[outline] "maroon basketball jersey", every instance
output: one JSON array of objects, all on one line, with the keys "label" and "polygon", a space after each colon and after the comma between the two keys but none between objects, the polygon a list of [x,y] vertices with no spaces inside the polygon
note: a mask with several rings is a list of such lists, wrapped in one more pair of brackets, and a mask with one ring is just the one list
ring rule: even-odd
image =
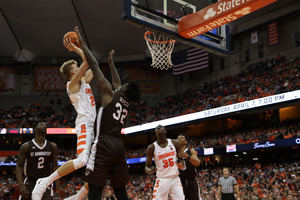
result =
[{"label": "maroon basketball jersey", "polygon": [[98,114],[97,119],[97,136],[108,135],[117,137],[121,137],[121,130],[125,123],[129,112],[130,103],[129,102],[125,97],[121,96],[119,92],[115,92],[112,100],[107,106],[103,108],[101,107]]},{"label": "maroon basketball jersey", "polygon": [[52,161],[52,155],[53,151],[51,142],[46,140],[43,146],[44,147],[40,147],[33,139],[27,143],[29,143],[29,149],[27,155],[27,162],[26,175],[29,179],[33,180],[37,180],[39,178],[48,176],[52,173],[52,169],[51,165]]}]

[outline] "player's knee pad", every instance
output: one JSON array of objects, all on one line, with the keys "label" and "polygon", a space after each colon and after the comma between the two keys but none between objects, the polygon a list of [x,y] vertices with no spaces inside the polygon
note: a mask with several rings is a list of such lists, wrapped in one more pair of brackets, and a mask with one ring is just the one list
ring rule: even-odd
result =
[{"label": "player's knee pad", "polygon": [[86,164],[88,160],[88,156],[86,152],[86,148],[84,151],[79,154],[77,158],[73,160],[73,163],[74,167],[76,170],[86,165]]}]

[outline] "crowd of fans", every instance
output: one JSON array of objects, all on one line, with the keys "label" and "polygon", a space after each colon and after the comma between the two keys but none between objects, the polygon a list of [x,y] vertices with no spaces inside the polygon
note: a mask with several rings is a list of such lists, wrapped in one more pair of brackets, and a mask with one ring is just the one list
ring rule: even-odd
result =
[{"label": "crowd of fans", "polygon": [[[231,173],[236,179],[240,188],[242,199],[247,200],[265,199],[268,200],[274,199],[279,200],[286,200],[289,194],[294,199],[300,199],[300,164],[297,160],[289,163],[281,162],[270,164],[271,162],[265,165],[247,165],[243,166],[235,164],[231,169]],[[192,139],[190,145],[195,148],[214,147],[218,147],[234,143],[239,144],[248,143],[248,140],[254,142],[289,138],[300,136],[300,119],[285,119],[281,123],[273,124],[266,124],[258,127],[240,130],[230,131],[224,134],[219,133],[215,135],[211,133]],[[217,180],[222,174],[222,167],[215,162],[208,161],[208,163],[202,163],[200,167],[197,176],[203,200],[211,200],[215,199],[217,190]],[[133,174],[127,186],[128,195],[133,199],[151,199],[155,176],[151,176],[144,174]],[[71,178],[65,189],[69,195],[73,195],[82,187],[83,183],[80,178]],[[59,160],[69,160],[75,158],[75,149],[65,146],[59,149],[58,154]],[[127,158],[145,156],[146,147],[134,149],[128,148],[126,151]],[[10,184],[3,182],[2,190],[0,194],[4,199],[4,195],[8,195],[7,190],[12,195],[16,187],[15,182],[9,181]],[[112,191],[108,183],[103,192],[104,197],[111,195]],[[16,161],[16,158],[10,156],[6,159]]]},{"label": "crowd of fans", "polygon": [[[237,181],[242,200],[296,200],[300,199],[300,161],[296,160],[288,162],[282,162],[277,160],[276,162],[270,162],[267,164],[262,164],[258,163],[249,165],[236,164],[230,167],[230,175],[234,177]],[[200,167],[196,176],[200,189],[201,196],[203,200],[215,200],[217,194],[219,178],[223,176],[221,163],[213,165]],[[148,200],[152,199],[153,188],[155,181],[155,175],[139,174],[132,174],[130,180],[126,186],[128,197],[132,200]],[[17,199],[13,197],[17,188],[17,184],[14,178],[8,178],[0,176],[0,199]],[[68,197],[78,192],[85,183],[78,177],[73,177],[63,185]],[[103,199],[105,200],[109,197],[114,196],[112,188],[111,188],[108,180],[103,192]],[[88,199],[87,196],[83,199]]]},{"label": "crowd of fans", "polygon": [[[251,143],[271,141],[284,139],[295,138],[300,138],[300,118],[292,118],[290,119],[286,119],[281,122],[275,122],[269,121],[269,123],[264,123],[263,125],[259,125],[253,126],[251,123],[249,127],[242,127],[235,130],[230,130],[219,132],[208,132],[205,134],[198,136],[191,137],[190,147],[198,150],[206,148],[218,148],[223,147],[234,144],[238,145]],[[133,158],[142,157],[146,156],[146,147],[144,146],[135,149],[127,148],[126,153],[126,158]]]},{"label": "crowd of fans", "polygon": [[[197,87],[188,88],[183,92],[165,97],[153,107],[148,107],[146,102],[133,106],[130,118],[130,125],[135,125],[214,108],[222,106],[300,89],[300,84],[297,80],[300,73],[299,58],[287,60],[282,56],[278,55],[276,59],[267,60],[248,65],[245,71],[239,74],[203,83]],[[300,163],[296,161],[288,163],[279,162],[265,165],[245,166],[236,165],[231,168],[231,175],[235,177],[238,183],[243,200],[269,199],[286,200],[289,195],[294,199],[300,199]],[[300,137],[300,119],[285,119],[281,123],[260,125],[255,127],[250,127],[218,133],[208,133],[201,136],[192,138],[191,147],[197,149],[213,147],[217,148],[232,144],[243,144],[284,139],[295,137]],[[62,106],[61,101],[55,102],[51,100],[47,106],[40,103],[32,103],[26,108],[16,106],[9,110],[5,110],[0,107],[0,128],[31,127],[30,118],[46,121],[48,128],[57,127],[74,127],[74,121],[76,117],[73,106],[69,103]],[[203,200],[210,200],[215,199],[217,190],[217,181],[222,174],[222,168],[218,165],[199,169],[197,176]],[[140,175],[132,175],[127,187],[128,194],[131,199],[152,199],[152,191],[155,179],[155,175],[138,174]],[[11,199],[17,187],[15,179],[9,177],[3,178],[0,174],[0,199]],[[75,147],[66,146],[58,150],[58,160],[66,161],[76,157]],[[69,196],[73,195],[82,187],[83,183],[78,177],[72,177],[65,188]],[[0,139],[0,150],[18,150],[23,141]],[[132,158],[146,156],[146,147],[126,148],[126,158]],[[114,194],[108,183],[103,193],[104,198]],[[8,156],[5,161],[16,161],[16,156]],[[101,105],[101,102],[97,102],[97,106]]]},{"label": "crowd of fans", "polygon": [[[263,60],[253,64],[249,64],[243,72],[234,76],[229,75],[222,78],[202,83],[196,87],[194,86],[186,89],[185,91],[164,97],[154,107],[148,107],[146,100],[132,107],[130,118],[129,126],[155,121],[172,117],[219,107],[225,105],[242,102],[285,92],[296,90],[300,88],[300,84],[297,80],[300,73],[300,61],[298,57],[287,60],[282,56],[278,54],[277,58]],[[5,110],[0,107],[0,128],[31,127],[32,124],[29,123],[29,117],[33,117],[37,119],[46,121],[49,127],[53,128],[74,127],[74,122],[76,115],[73,106],[69,103],[63,105],[60,99],[56,102],[52,99],[46,106],[41,103],[32,103],[26,108],[15,106],[9,110]],[[101,101],[97,101],[97,107],[101,106]]]},{"label": "crowd of fans", "polygon": [[191,146],[197,149],[215,147],[213,148],[223,147],[234,144],[238,145],[251,143],[271,141],[276,140],[300,137],[300,118],[292,118],[290,119],[286,119],[281,122],[275,122],[269,121],[269,123],[265,122],[264,124],[255,126],[252,124],[249,125],[249,127],[245,127],[239,128],[235,130],[230,130],[219,132],[213,133],[209,132],[199,137],[193,137],[192,140]]},{"label": "crowd of fans", "polygon": [[[299,167],[300,163],[296,161],[289,163],[278,163],[270,164],[260,167],[262,165],[248,166],[235,166],[231,168],[231,175],[236,178],[238,184],[242,199],[247,200],[257,200],[261,199],[268,200],[274,199],[281,200],[286,200],[290,193],[294,199],[300,199],[300,169]],[[200,170],[198,174],[196,179],[198,180],[200,186],[202,197],[206,200],[215,199],[216,196],[218,179],[222,176],[222,168],[214,168],[210,169],[204,169]]]},{"label": "crowd of fans", "polygon": [[[13,196],[18,197],[18,193],[17,195],[15,192],[18,186],[17,182],[14,178],[6,177],[7,176],[3,177],[2,176],[0,173],[0,199],[5,200],[13,200],[13,198]],[[14,198],[14,199],[18,199],[16,198]]]},{"label": "crowd of fans", "polygon": [[31,103],[28,108],[24,108],[20,106],[15,106],[9,110],[5,110],[0,107],[0,128],[31,128],[33,124],[29,121],[44,120],[46,123],[48,128],[67,128],[74,127],[76,115],[74,111],[73,107],[70,103],[66,103],[63,107],[56,105],[51,104],[43,106],[42,103]]},{"label": "crowd of fans", "polygon": [[[281,122],[275,122],[269,121],[269,123],[264,123],[263,125],[259,125],[247,127],[244,126],[235,130],[230,130],[219,132],[211,133],[213,132],[208,132],[202,135],[194,137],[191,137],[190,147],[199,150],[199,149],[208,148],[214,147],[215,148],[223,147],[234,144],[238,145],[251,143],[262,142],[284,139],[293,138],[300,138],[300,118],[292,118],[290,119],[286,119]],[[58,154],[58,159],[61,161],[67,161],[75,158],[76,156],[75,145],[75,140],[73,147],[71,142],[63,145],[59,145]],[[126,158],[130,159],[131,158],[146,157],[146,152],[147,146],[143,145],[125,145],[126,149]],[[17,143],[10,140],[0,139],[0,150],[12,150],[12,148],[18,151],[22,143],[21,140]],[[16,161],[16,156],[8,156],[5,161]]]},{"label": "crowd of fans", "polygon": [[[235,177],[237,181],[241,195],[242,200],[287,200],[289,194],[292,198],[290,199],[296,200],[300,199],[300,162],[296,160],[292,162],[276,162],[263,165],[257,162],[255,165],[239,165],[237,164],[230,167],[231,176]],[[196,178],[199,184],[202,200],[215,200],[216,198],[218,187],[218,179],[223,176],[222,167],[219,163],[214,165],[203,165],[198,170]],[[126,187],[128,195],[131,200],[139,200],[152,199],[153,188],[155,181],[155,175],[137,174],[131,176],[130,180]],[[65,189],[68,190],[68,194],[71,195],[79,191],[84,183],[80,178],[73,178]],[[103,199],[104,199],[114,193],[113,192],[108,180],[106,186],[103,191]]]},{"label": "crowd of fans", "polygon": [[222,78],[202,83],[197,87],[191,87],[182,92],[164,97],[154,107],[138,106],[131,115],[130,125],[136,125],[191,113],[210,109],[222,106],[251,100],[259,98],[300,89],[300,84],[297,80],[300,74],[300,61],[298,57],[287,60],[279,54],[278,57],[273,59],[267,59],[253,64],[249,64],[243,72],[239,74],[231,76],[226,76]]}]

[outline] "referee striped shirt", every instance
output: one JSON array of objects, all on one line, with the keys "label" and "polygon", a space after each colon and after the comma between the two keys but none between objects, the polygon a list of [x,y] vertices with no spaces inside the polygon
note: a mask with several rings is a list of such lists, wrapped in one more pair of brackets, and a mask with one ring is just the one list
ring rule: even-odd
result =
[{"label": "referee striped shirt", "polygon": [[233,186],[237,185],[236,179],[234,177],[230,176],[226,177],[228,178],[222,177],[220,178],[218,182],[218,185],[221,186],[221,192],[224,194],[228,194],[233,193]]}]

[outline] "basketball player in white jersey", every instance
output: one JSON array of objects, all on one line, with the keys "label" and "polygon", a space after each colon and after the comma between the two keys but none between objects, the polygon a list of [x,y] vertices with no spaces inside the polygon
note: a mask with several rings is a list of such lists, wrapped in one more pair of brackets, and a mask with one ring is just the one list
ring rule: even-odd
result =
[{"label": "basketball player in white jersey", "polygon": [[[169,193],[173,200],[184,200],[185,198],[183,191],[182,185],[179,176],[179,172],[178,168],[183,169],[184,167],[181,161],[177,165],[177,155],[180,151],[180,143],[176,140],[166,139],[166,131],[163,125],[158,125],[155,130],[155,133],[157,137],[157,141],[147,147],[147,156],[145,168],[145,172],[148,174],[152,174],[156,171],[156,180],[155,185],[153,191],[153,200],[168,200],[168,195]],[[152,166],[152,160],[153,156],[156,167]]]},{"label": "basketball player in white jersey", "polygon": [[[108,62],[110,67],[112,79],[112,84],[115,91],[119,88],[121,84],[121,80],[119,76],[116,68],[114,64],[113,58],[114,54],[115,51],[113,49],[109,52],[108,57]],[[88,183],[86,182],[84,186],[84,187],[81,188],[78,193],[65,199],[66,200],[80,200],[87,194],[89,189],[88,188]]]},{"label": "basketball player in white jersey", "polygon": [[[60,70],[62,74],[70,80],[67,84],[67,92],[74,107],[77,112],[76,125],[75,127],[77,135],[77,158],[69,161],[65,163],[49,176],[47,177],[38,179],[34,189],[32,193],[32,200],[40,200],[47,187],[54,181],[82,167],[87,163],[90,151],[91,145],[94,139],[94,123],[96,115],[95,100],[91,88],[89,84],[93,77],[93,74],[91,70],[87,70],[89,66],[88,65],[82,50],[74,45],[70,40],[66,39],[65,38],[64,43],[65,47],[71,51],[73,51],[80,55],[83,61],[79,68],[77,64],[76,60],[70,60],[66,62],[62,65]],[[79,196],[83,196],[87,194],[88,190],[88,186],[86,183],[84,186],[87,190],[81,190]]]}]

